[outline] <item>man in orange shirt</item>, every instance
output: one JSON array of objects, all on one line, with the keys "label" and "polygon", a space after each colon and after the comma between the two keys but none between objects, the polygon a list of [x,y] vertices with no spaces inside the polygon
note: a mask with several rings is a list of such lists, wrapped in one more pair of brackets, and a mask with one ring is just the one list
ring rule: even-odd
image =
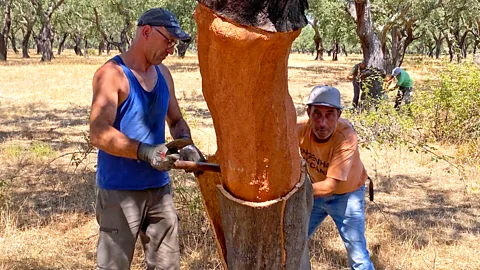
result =
[{"label": "man in orange shirt", "polygon": [[374,269],[367,250],[365,235],[365,217],[364,213],[365,199],[365,182],[368,176],[360,157],[356,133],[352,125],[347,120],[340,118],[342,111],[339,91],[332,86],[320,85],[312,89],[307,104],[307,111],[308,117],[297,119],[297,129],[301,154],[307,164],[308,175],[312,182],[314,197],[314,202],[309,225],[308,239],[310,238],[325,218],[330,215],[334,221],[347,250],[349,262],[352,269]]}]

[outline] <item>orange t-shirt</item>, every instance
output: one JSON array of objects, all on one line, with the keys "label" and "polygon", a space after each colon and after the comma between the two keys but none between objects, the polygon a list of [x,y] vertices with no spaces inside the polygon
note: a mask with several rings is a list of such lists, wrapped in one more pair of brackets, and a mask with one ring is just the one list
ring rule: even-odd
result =
[{"label": "orange t-shirt", "polygon": [[323,181],[328,177],[339,181],[336,186],[334,194],[342,194],[354,191],[364,184],[368,176],[360,157],[358,146],[357,135],[351,123],[344,119],[339,118],[335,131],[327,142],[323,143],[316,142],[311,126],[310,120],[306,121],[298,128],[299,142],[301,155],[305,160],[307,164],[308,172],[313,183]]}]

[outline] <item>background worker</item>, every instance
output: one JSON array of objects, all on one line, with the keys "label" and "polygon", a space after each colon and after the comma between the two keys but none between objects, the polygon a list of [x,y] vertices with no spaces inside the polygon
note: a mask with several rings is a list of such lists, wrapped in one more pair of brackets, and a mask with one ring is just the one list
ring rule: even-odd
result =
[{"label": "background worker", "polygon": [[390,84],[394,77],[396,80],[396,84],[398,88],[397,96],[395,100],[395,103],[394,108],[398,108],[404,99],[405,103],[405,104],[409,104],[411,101],[411,97],[413,89],[413,81],[408,73],[404,70],[399,67],[397,67],[393,69],[392,74],[392,79],[391,77]]},{"label": "background worker", "polygon": [[314,202],[309,224],[308,239],[312,236],[315,231],[327,216],[331,216],[338,230],[347,250],[349,263],[352,269],[374,269],[367,250],[365,234],[365,217],[364,213],[365,201],[365,183],[368,176],[360,157],[356,133],[352,125],[346,120],[341,118],[342,108],[340,101],[340,92],[332,86],[318,85],[311,92],[307,104],[307,111],[308,117],[299,118],[297,122],[297,130],[301,155],[306,162],[308,175],[313,184]]},{"label": "background worker", "polygon": [[351,82],[352,81],[354,93],[352,103],[353,107],[356,108],[358,107],[358,103],[360,95],[361,87],[360,75],[362,71],[362,70],[366,68],[366,64],[363,61],[359,63],[355,65],[354,65],[347,76],[347,80],[348,78]]},{"label": "background worker", "polygon": [[[91,143],[99,149],[96,179],[98,189],[97,193],[96,216],[100,228],[97,250],[97,269],[129,269],[132,261],[136,241],[139,234],[143,245],[147,269],[180,269],[180,256],[178,236],[178,219],[173,202],[168,172],[179,157],[178,154],[170,154],[168,147],[165,143],[165,120],[174,139],[191,139],[189,127],[183,118],[175,95],[173,79],[168,69],[162,62],[168,55],[173,53],[177,40],[190,40],[189,36],[183,31],[174,15],[165,9],[156,8],[147,11],[139,18],[134,39],[128,51],[114,57],[97,70],[93,79],[93,96],[90,120],[90,133]],[[202,154],[192,145],[186,148],[194,151],[180,151],[181,159],[197,161]]]}]

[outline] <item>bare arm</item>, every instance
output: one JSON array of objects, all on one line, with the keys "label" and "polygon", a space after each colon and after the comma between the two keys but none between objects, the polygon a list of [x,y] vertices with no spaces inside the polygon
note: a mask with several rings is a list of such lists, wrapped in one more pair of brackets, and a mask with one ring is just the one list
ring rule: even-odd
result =
[{"label": "bare arm", "polygon": [[139,142],[129,138],[125,135],[113,127],[116,116],[117,107],[120,102],[123,102],[121,95],[122,87],[125,87],[125,77],[119,66],[112,62],[108,62],[95,73],[93,80],[93,94],[90,119],[90,138],[92,145],[112,155],[135,159],[137,159],[137,151]]},{"label": "bare arm", "polygon": [[325,196],[332,195],[337,185],[338,182],[339,181],[333,178],[328,177],[323,181],[317,182],[312,184],[313,190],[313,194],[315,198]]},{"label": "bare arm", "polygon": [[185,137],[191,138],[191,134],[188,125],[184,119],[181,113],[179,105],[175,95],[175,91],[173,79],[167,67],[163,65],[159,65],[160,70],[165,79],[169,89],[170,95],[166,120],[170,130],[171,136],[175,139]]}]

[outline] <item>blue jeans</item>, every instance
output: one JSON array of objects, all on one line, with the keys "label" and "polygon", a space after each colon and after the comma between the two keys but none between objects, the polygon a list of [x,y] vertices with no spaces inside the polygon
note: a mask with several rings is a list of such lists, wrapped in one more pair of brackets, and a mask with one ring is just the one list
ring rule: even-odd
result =
[{"label": "blue jeans", "polygon": [[365,230],[365,217],[364,213],[365,201],[365,185],[355,191],[344,194],[315,198],[309,224],[308,238],[310,239],[314,232],[329,214],[334,221],[346,248],[351,269],[365,269],[369,270],[374,268],[369,256],[366,245]]}]

